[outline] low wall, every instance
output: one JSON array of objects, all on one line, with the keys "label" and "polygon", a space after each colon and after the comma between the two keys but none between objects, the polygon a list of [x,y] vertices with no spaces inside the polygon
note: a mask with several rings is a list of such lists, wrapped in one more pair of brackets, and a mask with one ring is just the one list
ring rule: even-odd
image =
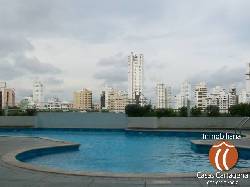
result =
[{"label": "low wall", "polygon": [[[238,127],[240,122],[243,118],[241,117],[163,117],[159,118],[155,117],[139,117],[141,118],[133,117],[129,117],[128,120],[128,128],[139,128],[160,129],[234,129]],[[243,129],[245,129],[250,130],[250,119],[243,127]]]},{"label": "low wall", "polygon": [[[238,127],[239,123],[243,118],[241,117],[164,117],[160,118],[154,117],[128,117],[124,114],[108,113],[90,113],[68,112],[42,112],[37,114],[37,116],[0,116],[0,127],[25,127],[48,128],[88,128],[111,129],[141,128],[154,129],[234,129]],[[243,129],[250,130],[250,120],[245,124]]]},{"label": "low wall", "polygon": [[37,114],[37,123],[36,127],[41,128],[88,128],[119,129],[123,129],[127,128],[127,124],[128,124],[126,115],[124,114],[108,113],[97,113],[93,112],[89,113],[71,112],[42,112]]},{"label": "low wall", "polygon": [[28,127],[35,127],[36,125],[36,117],[34,116],[0,116],[0,128],[6,128],[15,127],[19,128]]},{"label": "low wall", "polygon": [[155,129],[159,128],[159,119],[154,117],[128,117],[128,128],[140,128]]}]

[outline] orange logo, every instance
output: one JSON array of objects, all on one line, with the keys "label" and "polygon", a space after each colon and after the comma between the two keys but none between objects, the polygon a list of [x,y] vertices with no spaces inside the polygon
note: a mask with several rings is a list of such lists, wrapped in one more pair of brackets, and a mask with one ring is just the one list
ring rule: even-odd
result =
[{"label": "orange logo", "polygon": [[238,152],[234,145],[229,142],[223,141],[221,141],[212,146],[212,147],[209,152],[209,159],[211,164],[217,169],[221,171],[228,170],[234,167],[236,164],[238,160]]}]

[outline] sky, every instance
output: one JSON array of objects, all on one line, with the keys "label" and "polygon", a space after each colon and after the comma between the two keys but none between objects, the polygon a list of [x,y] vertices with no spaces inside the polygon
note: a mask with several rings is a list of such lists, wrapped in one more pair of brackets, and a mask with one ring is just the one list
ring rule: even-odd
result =
[{"label": "sky", "polygon": [[210,88],[220,84],[227,89],[234,83],[240,90],[244,85],[244,74],[246,70],[246,63],[250,61],[250,36],[249,32],[250,26],[250,0],[211,0],[207,1],[195,0],[109,0],[102,1],[98,0],[27,0],[23,1],[17,0],[0,0],[0,81],[6,81],[8,86],[15,88],[18,100],[32,94],[32,84],[35,79],[41,80],[44,84],[47,97],[57,96],[64,100],[72,100],[72,93],[83,88],[87,88],[93,91],[95,101],[97,101],[101,91],[105,85],[111,86],[127,91],[127,56],[132,52],[144,54],[145,63],[144,68],[144,75],[145,81],[144,90],[147,97],[153,99],[155,92],[155,86],[157,82],[162,82],[172,86],[177,93],[181,82],[189,80],[193,85],[205,80]]}]

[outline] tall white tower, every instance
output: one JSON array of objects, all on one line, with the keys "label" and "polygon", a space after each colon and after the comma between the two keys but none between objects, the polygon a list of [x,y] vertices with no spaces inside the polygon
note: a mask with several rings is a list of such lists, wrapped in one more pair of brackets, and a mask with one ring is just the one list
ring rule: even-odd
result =
[{"label": "tall white tower", "polygon": [[246,93],[249,94],[250,94],[250,63],[248,63],[247,66],[247,71],[245,75],[246,75]]},{"label": "tall white tower", "polygon": [[180,108],[182,107],[186,107],[188,106],[188,102],[192,101],[191,100],[192,94],[191,85],[188,81],[184,81],[181,85],[181,94],[180,92],[181,98],[181,104]]},{"label": "tall white tower", "polygon": [[143,54],[140,54],[138,55],[131,52],[131,55],[128,56],[128,95],[129,101],[130,103],[134,103],[142,105],[143,103],[143,71],[144,59]]},{"label": "tall white tower", "polygon": [[156,86],[156,108],[161,109],[167,108],[167,97],[166,88],[165,84],[161,83],[158,83]]},{"label": "tall white tower", "polygon": [[33,101],[36,106],[41,107],[44,101],[44,91],[43,84],[39,81],[36,80],[33,85]]}]

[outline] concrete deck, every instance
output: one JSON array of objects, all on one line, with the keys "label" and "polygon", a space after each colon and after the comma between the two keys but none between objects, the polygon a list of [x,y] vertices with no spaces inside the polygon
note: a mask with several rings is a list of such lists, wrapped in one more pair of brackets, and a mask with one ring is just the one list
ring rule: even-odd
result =
[{"label": "concrete deck", "polygon": [[[167,175],[164,178],[164,175],[160,176],[141,176],[133,177],[123,176],[125,177],[117,176],[106,175],[100,176],[94,176],[93,173],[85,173],[77,175],[76,174],[62,173],[52,170],[49,172],[44,169],[44,171],[39,171],[40,168],[24,163],[20,162],[15,159],[15,155],[23,151],[28,150],[47,147],[62,146],[69,146],[74,144],[64,142],[56,141],[48,139],[34,138],[28,137],[0,137],[0,186],[3,187],[42,187],[46,186],[50,187],[55,187],[59,186],[62,187],[66,186],[97,187],[154,187],[177,186],[191,186],[195,187],[202,186],[207,186],[206,181],[204,180],[200,180],[195,177],[182,177]],[[250,179],[247,179],[240,182],[238,186],[250,186]]]}]

